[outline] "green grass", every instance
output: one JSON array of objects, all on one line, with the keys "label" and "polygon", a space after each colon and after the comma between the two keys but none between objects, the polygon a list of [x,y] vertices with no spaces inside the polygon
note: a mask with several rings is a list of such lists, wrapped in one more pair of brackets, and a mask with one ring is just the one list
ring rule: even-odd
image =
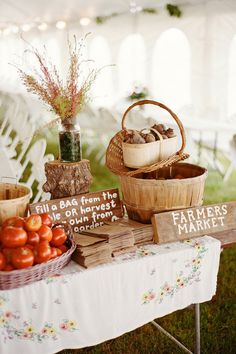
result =
[{"label": "green grass", "polygon": [[[236,260],[236,247],[224,250],[221,256],[220,268],[218,278],[217,294],[212,301],[205,303],[201,305],[201,337],[202,353],[207,354],[236,354],[236,348],[236,274],[235,270]],[[176,354],[184,352],[176,346],[153,326],[150,324],[125,334],[118,338],[93,347],[75,350],[64,350],[59,354],[124,354],[128,353],[135,354]],[[159,319],[157,322],[173,334],[189,348],[193,348],[194,338],[194,308],[188,308]],[[216,172],[210,171],[206,183],[204,204],[208,204],[232,200],[236,200],[236,173],[232,174],[231,178],[227,183],[223,183],[222,177]],[[96,148],[92,153],[88,154],[88,150],[85,146],[83,156],[90,159],[92,173],[94,177],[92,191],[110,188],[118,187],[118,179],[109,172],[96,158],[98,151]],[[54,151],[56,156],[55,146],[48,144],[48,152]]]},{"label": "green grass", "polygon": [[218,172],[214,171],[210,171],[206,182],[204,201],[204,204],[211,204],[219,202],[231,201],[234,200],[236,201],[236,172],[233,173],[227,183],[224,183],[221,176],[220,176]]}]

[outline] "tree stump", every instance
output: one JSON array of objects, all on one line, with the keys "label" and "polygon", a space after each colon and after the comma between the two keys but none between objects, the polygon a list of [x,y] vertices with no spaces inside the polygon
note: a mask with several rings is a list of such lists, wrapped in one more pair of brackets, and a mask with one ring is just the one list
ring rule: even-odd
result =
[{"label": "tree stump", "polygon": [[51,199],[54,199],[82,194],[89,192],[89,188],[92,182],[92,176],[90,170],[90,164],[89,160],[83,160],[79,162],[74,162],[70,163],[57,160],[53,160],[45,163],[45,172],[47,180],[43,187],[43,191],[51,193]]}]

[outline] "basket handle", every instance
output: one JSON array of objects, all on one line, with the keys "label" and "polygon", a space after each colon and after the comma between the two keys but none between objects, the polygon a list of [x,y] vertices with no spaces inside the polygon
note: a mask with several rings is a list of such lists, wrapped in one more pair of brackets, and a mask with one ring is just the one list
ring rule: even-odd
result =
[{"label": "basket handle", "polygon": [[140,106],[146,104],[150,104],[158,106],[169,112],[172,117],[176,122],[180,131],[181,136],[182,140],[182,144],[180,150],[176,153],[181,155],[184,150],[186,145],[186,137],[183,125],[182,123],[176,114],[166,106],[163,104],[159,102],[152,100],[142,100],[134,103],[130,106],[128,107],[123,116],[121,126],[122,124],[122,130],[124,130],[126,129],[124,124],[126,116],[127,116],[128,112],[136,106]]},{"label": "basket handle", "polygon": [[152,128],[150,128],[150,131],[154,132],[159,138],[161,142],[162,140],[163,142],[163,137],[162,136],[156,129]]},{"label": "basket handle", "polygon": [[145,128],[140,131],[142,132],[146,130],[148,130],[150,133],[152,131],[153,132],[159,137],[160,141],[163,141],[163,137],[162,136],[156,129],[152,128]]}]

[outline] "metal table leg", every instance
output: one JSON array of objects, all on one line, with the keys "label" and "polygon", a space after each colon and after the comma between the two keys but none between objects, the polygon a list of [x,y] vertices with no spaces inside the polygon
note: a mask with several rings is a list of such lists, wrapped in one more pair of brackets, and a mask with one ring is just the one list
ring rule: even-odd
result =
[{"label": "metal table leg", "polygon": [[200,304],[198,303],[194,305],[195,311],[195,338],[194,353],[191,351],[180,342],[173,336],[167,331],[157,323],[154,321],[151,322],[156,328],[164,334],[170,339],[177,345],[187,353],[190,354],[200,354],[201,349],[200,346]]},{"label": "metal table leg", "polygon": [[173,336],[167,331],[162,327],[154,321],[150,322],[160,331],[170,339],[177,345],[187,353],[189,354],[193,354],[194,353],[187,348]]},{"label": "metal table leg", "polygon": [[198,303],[196,304],[195,305],[195,345],[194,354],[200,354],[201,349],[200,346],[200,304]]}]

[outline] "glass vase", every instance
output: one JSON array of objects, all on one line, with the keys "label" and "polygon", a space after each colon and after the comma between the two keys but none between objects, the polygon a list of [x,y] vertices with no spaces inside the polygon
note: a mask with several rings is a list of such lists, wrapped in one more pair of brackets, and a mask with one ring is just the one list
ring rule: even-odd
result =
[{"label": "glass vase", "polygon": [[61,161],[70,162],[77,162],[81,161],[82,157],[81,141],[80,126],[77,118],[62,121],[59,125],[59,158]]}]

